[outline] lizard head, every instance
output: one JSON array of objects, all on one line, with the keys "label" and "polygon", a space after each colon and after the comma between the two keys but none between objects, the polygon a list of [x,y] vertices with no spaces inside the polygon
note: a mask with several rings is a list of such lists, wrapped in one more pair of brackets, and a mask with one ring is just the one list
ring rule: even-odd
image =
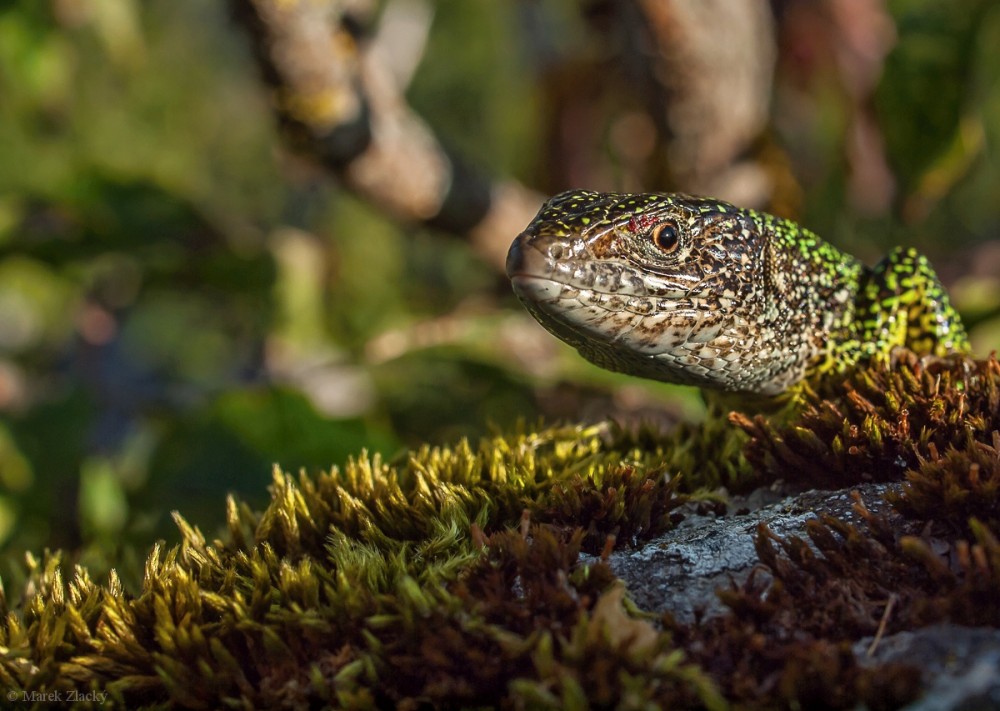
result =
[{"label": "lizard head", "polygon": [[726,390],[776,394],[788,384],[775,382],[775,374],[788,368],[788,363],[767,363],[769,349],[780,355],[780,343],[765,343],[768,333],[758,325],[767,320],[769,305],[762,290],[769,270],[768,230],[757,214],[716,200],[673,194],[627,194],[569,191],[552,198],[511,245],[505,266],[517,296],[545,328],[577,349],[585,358],[607,369],[665,381]]}]

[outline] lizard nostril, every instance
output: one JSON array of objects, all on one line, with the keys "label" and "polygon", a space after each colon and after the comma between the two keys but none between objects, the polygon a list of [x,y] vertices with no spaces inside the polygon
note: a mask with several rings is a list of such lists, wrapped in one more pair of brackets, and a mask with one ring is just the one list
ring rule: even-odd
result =
[{"label": "lizard nostril", "polygon": [[564,251],[564,246],[560,244],[554,244],[549,247],[548,252],[548,256],[553,260],[559,260],[563,257]]}]

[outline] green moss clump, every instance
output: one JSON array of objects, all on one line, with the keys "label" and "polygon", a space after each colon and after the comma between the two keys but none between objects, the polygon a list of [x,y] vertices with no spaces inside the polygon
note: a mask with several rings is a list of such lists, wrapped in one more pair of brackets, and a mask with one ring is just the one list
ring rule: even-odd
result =
[{"label": "green moss clump", "polygon": [[[79,568],[68,585],[63,581],[60,553],[29,563],[32,570],[22,610],[15,614],[0,600],[5,620],[0,629],[0,686],[29,690],[101,689],[126,708],[167,701],[191,708],[335,703],[350,706],[404,702],[417,688],[391,669],[400,663],[399,650],[425,637],[433,650],[449,628],[462,640],[471,632],[483,650],[510,643],[518,625],[491,633],[488,618],[474,611],[476,561],[482,560],[484,542],[491,558],[506,555],[536,567],[518,574],[519,585],[526,587],[530,572],[556,576],[559,585],[567,586],[580,548],[598,553],[609,536],[638,541],[672,527],[672,511],[686,500],[654,454],[608,447],[601,428],[559,427],[486,439],[474,450],[465,440],[453,448],[423,448],[392,464],[365,456],[317,477],[275,472],[271,505],[259,515],[231,498],[228,504],[228,540],[211,542],[177,515],[184,542],[165,554],[158,546],[148,558],[141,594],[134,598],[126,594],[115,576],[102,588]],[[612,579],[597,568],[584,570],[571,615],[555,618],[556,631],[569,633]],[[482,703],[489,699],[482,685],[455,679],[436,688],[437,701],[453,698]],[[533,536],[535,548],[518,548],[502,530],[521,521],[548,524],[553,533]],[[520,643],[528,667],[541,630],[537,623]],[[546,541],[545,554],[527,554]],[[531,611],[531,599],[517,603]],[[502,531],[487,539],[482,531]]]},{"label": "green moss clump", "polygon": [[[66,579],[61,552],[29,559],[30,577],[14,608],[0,594],[0,687],[28,692],[98,692],[108,697],[79,703],[80,708],[449,708],[494,705],[506,708],[663,707],[677,708],[900,707],[920,692],[919,670],[899,664],[860,665],[852,645],[861,637],[942,622],[1000,625],[1000,545],[997,540],[1000,433],[997,362],[955,358],[923,363],[909,359],[860,371],[822,395],[807,393],[803,411],[787,419],[737,416],[682,430],[692,446],[672,451],[677,433],[626,432],[597,427],[557,427],[488,438],[475,447],[422,448],[392,462],[364,455],[329,473],[293,477],[276,470],[270,507],[259,513],[230,498],[226,536],[211,541],[177,515],[182,544],[150,552],[139,594],[128,594],[114,573],[100,586],[79,566]],[[602,558],[583,558],[669,531],[685,501],[710,496],[698,486],[717,483],[722,469],[708,461],[711,432],[746,442],[744,465],[758,482],[777,479],[842,487],[858,481],[905,479],[889,513],[874,515],[857,502],[859,525],[824,516],[806,526],[807,539],[758,530],[757,553],[767,572],[719,593],[730,612],[692,625],[636,610]]]},{"label": "green moss clump", "polygon": [[744,457],[744,449],[750,439],[744,430],[731,424],[726,417],[729,411],[723,402],[711,398],[705,420],[697,423],[682,422],[667,432],[659,432],[650,427],[642,426],[630,430],[612,426],[610,446],[614,449],[637,449],[655,454],[664,464],[667,471],[679,473],[679,484],[682,491],[704,495],[706,491],[726,487],[731,490],[744,490],[759,484],[759,476]]},{"label": "green moss clump", "polygon": [[629,615],[624,604],[624,589],[603,563],[583,567],[575,562],[584,533],[579,529],[567,539],[550,527],[533,527],[528,538],[516,532],[497,533],[487,541],[487,552],[447,590],[454,595],[454,605],[429,607],[426,616],[410,623],[399,618],[380,620],[380,630],[374,631],[394,682],[385,700],[393,705],[420,700],[451,706],[504,704],[556,709],[613,704],[631,693],[636,705],[723,707],[723,703],[711,680],[672,645],[669,635],[662,635],[650,621]]},{"label": "green moss clump", "polygon": [[[966,441],[961,448],[950,447],[941,454],[936,449],[920,461],[918,467],[908,472],[901,492],[891,492],[887,498],[901,512],[913,518],[937,521],[958,531],[966,531],[969,519],[978,519],[990,529],[1000,530],[1000,432],[994,429],[987,434],[982,430],[969,430],[966,434]],[[991,444],[984,443],[986,436],[990,438]],[[1000,406],[994,409],[1000,418]]]},{"label": "green moss clump", "polygon": [[1000,428],[1000,366],[994,356],[981,362],[957,355],[923,360],[902,356],[894,368],[881,363],[855,372],[842,382],[829,385],[821,395],[808,392],[803,412],[790,422],[775,424],[760,414],[752,419],[735,412],[730,420],[752,437],[744,453],[754,469],[762,478],[758,482],[782,478],[835,489],[867,481],[892,481],[951,450],[971,452],[979,445],[992,445],[992,433]]}]

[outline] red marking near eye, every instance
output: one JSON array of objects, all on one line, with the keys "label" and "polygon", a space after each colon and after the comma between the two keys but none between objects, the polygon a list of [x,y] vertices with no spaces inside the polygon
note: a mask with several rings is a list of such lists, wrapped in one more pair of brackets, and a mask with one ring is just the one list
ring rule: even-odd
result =
[{"label": "red marking near eye", "polygon": [[630,232],[635,233],[640,231],[656,222],[656,218],[650,215],[644,214],[635,217],[631,217],[627,225],[627,228]]}]

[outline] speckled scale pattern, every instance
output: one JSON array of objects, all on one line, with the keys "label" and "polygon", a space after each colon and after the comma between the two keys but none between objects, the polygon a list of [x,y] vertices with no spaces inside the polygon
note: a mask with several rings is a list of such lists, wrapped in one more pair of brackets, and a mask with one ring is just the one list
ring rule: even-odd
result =
[{"label": "speckled scale pattern", "polygon": [[800,382],[906,346],[920,353],[937,354],[969,348],[964,329],[926,258],[912,250],[897,249],[872,270],[793,222],[712,199],[665,193],[628,194],[570,191],[552,198],[511,246],[506,267],[517,295],[541,324],[601,367],[645,377],[727,391],[776,396]]}]

